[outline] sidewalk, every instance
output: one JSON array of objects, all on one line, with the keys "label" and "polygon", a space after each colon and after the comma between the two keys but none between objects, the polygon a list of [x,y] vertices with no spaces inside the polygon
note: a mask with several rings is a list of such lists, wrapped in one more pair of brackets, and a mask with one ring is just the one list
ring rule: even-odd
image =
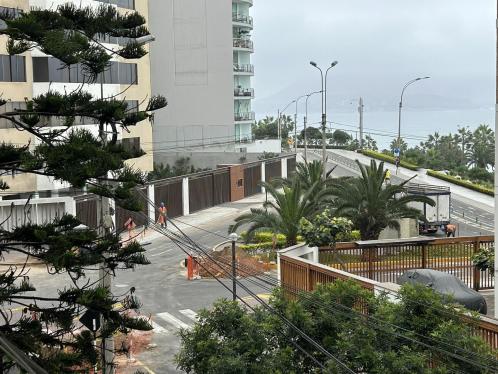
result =
[{"label": "sidewalk", "polygon": [[[404,179],[409,179],[416,175],[415,182],[440,186],[450,187],[452,194],[457,195],[460,200],[469,204],[474,204],[478,203],[480,208],[494,214],[494,198],[490,196],[451,183],[428,175],[426,173],[426,169],[421,169],[418,171],[414,171],[401,167],[398,170],[398,176]],[[362,154],[351,151],[343,150],[330,150],[327,152],[353,160],[358,160],[363,164],[370,164],[371,158]],[[396,175],[396,166],[385,162],[385,167],[392,171],[392,175]]]},{"label": "sidewalk", "polygon": [[[187,216],[180,216],[172,219],[175,224],[182,230],[188,230],[194,226],[202,228],[205,225],[214,221],[233,219],[252,208],[256,208],[261,207],[265,200],[266,196],[265,194],[257,194],[238,201],[226,203],[218,206],[213,207],[190,214]],[[140,243],[151,241],[163,236],[159,233],[150,228],[149,228],[144,236],[137,237],[137,239]],[[143,229],[141,228],[135,230],[135,236]],[[228,233],[221,233],[219,234],[228,237]],[[167,227],[174,230],[171,224]],[[220,243],[224,239],[220,237]]]}]

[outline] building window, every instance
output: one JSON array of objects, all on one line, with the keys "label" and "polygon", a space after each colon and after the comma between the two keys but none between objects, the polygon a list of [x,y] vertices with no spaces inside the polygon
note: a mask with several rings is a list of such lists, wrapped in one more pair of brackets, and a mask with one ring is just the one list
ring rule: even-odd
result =
[{"label": "building window", "polygon": [[[0,13],[5,14],[13,18],[17,18],[22,12],[22,10],[14,8],[4,7],[5,6],[0,6]],[[0,29],[3,29],[7,27],[6,21],[0,20]]]},{"label": "building window", "polygon": [[[81,64],[74,64],[69,67],[65,66],[62,62],[55,58],[51,57],[33,57],[33,82],[40,82],[75,83],[87,83],[88,79],[85,75]],[[105,72],[97,78],[97,83],[114,84],[124,84],[129,85],[138,83],[137,70],[137,65],[133,63],[122,63],[113,61]]]},{"label": "building window", "polygon": [[127,107],[126,112],[130,114],[133,113],[138,113],[139,111],[139,101],[137,100],[127,100],[123,101],[127,104]]},{"label": "building window", "polygon": [[7,82],[26,82],[25,65],[25,56],[18,56],[0,55],[0,81]]},{"label": "building window", "polygon": [[136,154],[140,152],[140,138],[138,137],[134,137],[132,138],[123,138],[121,142],[122,145],[125,151],[129,152],[132,154]]},{"label": "building window", "polygon": [[102,3],[115,5],[122,8],[133,9],[135,9],[135,1],[133,0],[96,0]]}]

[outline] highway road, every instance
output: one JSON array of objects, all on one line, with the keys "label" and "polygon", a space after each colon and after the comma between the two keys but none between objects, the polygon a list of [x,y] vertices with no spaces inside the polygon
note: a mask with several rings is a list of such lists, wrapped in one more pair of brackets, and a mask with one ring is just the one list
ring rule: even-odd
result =
[{"label": "highway road", "polygon": [[[494,235],[494,214],[488,210],[480,208],[477,204],[472,205],[467,201],[463,201],[456,195],[452,193],[451,208],[451,220],[457,227],[457,235],[462,236],[489,235]],[[355,176],[360,175],[355,162],[348,158],[329,152],[329,159],[328,164],[330,169],[335,167],[333,175],[338,177],[345,176]],[[313,159],[322,159],[320,154],[309,152],[309,157]],[[392,183],[400,183],[404,180],[396,176],[392,176]]]}]

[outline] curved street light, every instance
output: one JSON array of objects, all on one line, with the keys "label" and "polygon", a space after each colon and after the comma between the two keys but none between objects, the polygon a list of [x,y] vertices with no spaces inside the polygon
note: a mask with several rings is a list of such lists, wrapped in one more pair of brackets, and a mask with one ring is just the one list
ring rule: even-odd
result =
[{"label": "curved street light", "polygon": [[403,100],[404,94],[406,89],[412,84],[422,80],[429,79],[431,78],[428,76],[426,77],[419,77],[414,79],[410,81],[405,84],[402,90],[401,95],[399,106],[399,114],[398,133],[398,137],[397,141],[399,150],[401,147],[401,120],[402,116]]},{"label": "curved street light", "polygon": [[280,122],[281,114],[284,113],[287,108],[291,105],[297,101],[295,100],[293,100],[285,106],[284,109],[280,110],[278,110],[278,130],[277,128],[278,133],[278,137],[281,143],[281,124]]},{"label": "curved street light", "polygon": [[311,65],[319,70],[321,75],[321,84],[322,90],[321,88],[322,98],[322,119],[321,123],[322,127],[322,149],[323,171],[323,176],[325,180],[327,174],[326,165],[327,154],[326,151],[326,136],[327,108],[326,110],[327,104],[327,77],[329,70],[337,65],[339,61],[333,61],[327,69],[325,75],[325,83],[322,69],[320,68],[316,62],[310,60],[310,65]]},{"label": "curved street light", "polygon": [[308,110],[308,101],[310,97],[316,94],[321,93],[323,92],[321,91],[316,91],[306,95],[305,106],[304,128],[304,157],[306,164],[307,162],[307,135],[306,130],[307,130]]}]

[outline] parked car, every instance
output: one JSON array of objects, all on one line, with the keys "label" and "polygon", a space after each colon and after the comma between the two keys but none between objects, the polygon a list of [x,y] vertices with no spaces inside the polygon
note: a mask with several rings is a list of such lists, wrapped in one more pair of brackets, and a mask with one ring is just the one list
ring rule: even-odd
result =
[{"label": "parked car", "polygon": [[462,281],[454,275],[430,269],[418,269],[414,270],[408,270],[398,278],[397,283],[401,285],[406,284],[422,284],[432,289],[439,294],[451,297],[453,301],[462,305],[469,309],[483,314],[487,314],[487,303],[483,296],[474,290],[470,288]]}]

